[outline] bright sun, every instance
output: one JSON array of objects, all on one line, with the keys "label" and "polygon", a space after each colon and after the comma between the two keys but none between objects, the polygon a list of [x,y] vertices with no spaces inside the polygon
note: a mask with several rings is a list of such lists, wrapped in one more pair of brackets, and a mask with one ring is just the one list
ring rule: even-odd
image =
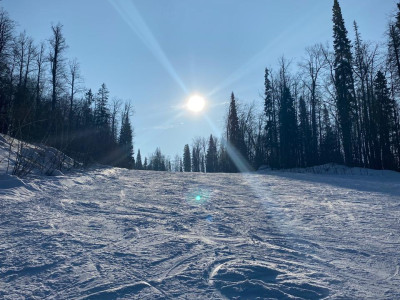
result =
[{"label": "bright sun", "polygon": [[187,109],[193,112],[201,112],[204,108],[206,103],[204,98],[198,95],[194,95],[190,97],[187,104]]}]

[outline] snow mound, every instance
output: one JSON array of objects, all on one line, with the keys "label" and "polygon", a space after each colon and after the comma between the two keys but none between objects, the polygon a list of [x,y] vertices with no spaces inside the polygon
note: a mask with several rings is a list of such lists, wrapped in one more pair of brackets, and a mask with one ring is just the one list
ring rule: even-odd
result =
[{"label": "snow mound", "polygon": [[59,176],[63,174],[61,170],[69,170],[79,164],[71,158],[55,148],[37,144],[32,144],[16,139],[4,134],[0,134],[0,174],[11,174],[23,177],[31,173],[35,174]]},{"label": "snow mound", "polygon": [[0,189],[9,189],[16,188],[20,187],[25,186],[25,183],[20,179],[18,177],[7,174],[3,174],[1,175],[0,176]]}]

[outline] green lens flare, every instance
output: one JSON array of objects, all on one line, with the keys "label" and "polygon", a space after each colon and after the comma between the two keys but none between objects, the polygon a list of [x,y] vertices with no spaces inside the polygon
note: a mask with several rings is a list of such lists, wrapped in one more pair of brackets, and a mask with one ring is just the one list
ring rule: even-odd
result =
[{"label": "green lens flare", "polygon": [[202,206],[207,204],[212,198],[212,192],[207,188],[209,187],[202,187],[196,186],[198,187],[191,187],[187,193],[185,197],[185,200],[190,204],[197,206]]}]

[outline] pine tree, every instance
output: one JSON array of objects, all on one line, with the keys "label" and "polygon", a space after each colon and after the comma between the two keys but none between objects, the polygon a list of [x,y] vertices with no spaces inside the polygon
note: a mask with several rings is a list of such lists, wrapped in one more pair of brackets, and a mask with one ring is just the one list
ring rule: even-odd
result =
[{"label": "pine tree", "polygon": [[190,149],[188,144],[187,143],[184,147],[183,160],[183,166],[184,172],[191,172],[191,158]]},{"label": "pine tree", "polygon": [[303,97],[300,97],[299,106],[299,138],[300,150],[300,165],[303,167],[311,165],[312,161],[312,155],[318,155],[318,153],[311,153],[311,144],[312,140],[311,135],[311,128],[309,120],[309,116],[307,111],[306,104]]},{"label": "pine tree", "polygon": [[134,168],[133,151],[133,133],[129,118],[130,106],[126,104],[124,112],[122,116],[121,128],[120,132],[119,141],[120,156],[118,166],[130,169]]},{"label": "pine tree", "polygon": [[345,162],[348,166],[353,164],[353,141],[352,137],[354,113],[355,109],[354,88],[354,84],[352,70],[352,62],[351,43],[347,36],[347,33],[338,0],[334,0],[333,13],[333,31],[335,56],[334,65],[336,94],[336,103],[338,111],[339,122],[343,140],[343,145],[345,158]]},{"label": "pine tree", "polygon": [[379,70],[374,83],[375,87],[376,121],[378,129],[379,141],[379,152],[381,160],[381,168],[386,169],[391,169],[394,167],[394,163],[393,156],[391,150],[391,133],[394,127],[394,116],[395,102],[390,98],[390,94],[389,90],[387,86],[387,81],[385,75]]},{"label": "pine tree", "polygon": [[218,167],[218,161],[217,148],[212,135],[210,135],[207,152],[206,157],[206,172],[209,173],[216,172]]},{"label": "pine tree", "polygon": [[145,157],[143,165],[143,170],[148,170],[148,162],[147,157]]},{"label": "pine tree", "polygon": [[104,82],[98,91],[96,99],[95,116],[95,121],[98,128],[105,128],[109,127],[110,116],[110,112],[108,107],[109,91],[106,86]]},{"label": "pine tree", "polygon": [[165,157],[162,153],[160,148],[157,147],[156,150],[152,156],[151,156],[149,165],[149,169],[156,171],[166,171],[168,167],[169,167]]},{"label": "pine tree", "polygon": [[138,149],[138,151],[136,161],[136,169],[138,170],[142,170],[143,168],[141,156],[140,149]]},{"label": "pine tree", "polygon": [[239,122],[235,97],[232,91],[228,115],[227,124],[226,137],[227,135],[227,147],[231,148],[228,150],[229,159],[229,163],[228,172],[238,172],[237,168],[233,158],[231,154],[240,155],[242,156],[237,159],[243,159],[246,155],[246,148],[243,135],[241,130],[239,126]]},{"label": "pine tree", "polygon": [[266,118],[265,133],[265,137],[266,161],[268,165],[272,167],[276,167],[279,165],[278,156],[278,148],[277,132],[276,113],[275,104],[273,99],[271,82],[269,78],[270,76],[269,71],[266,67],[265,72],[265,90],[264,97],[265,95],[264,104],[264,110]]},{"label": "pine tree", "polygon": [[200,153],[199,151],[200,149],[194,146],[192,148],[192,172],[200,172]]},{"label": "pine tree", "polygon": [[286,168],[291,168],[296,166],[297,138],[297,127],[296,112],[295,107],[294,100],[288,87],[284,86],[281,97],[279,115],[279,125],[280,143],[280,147],[281,167]]}]

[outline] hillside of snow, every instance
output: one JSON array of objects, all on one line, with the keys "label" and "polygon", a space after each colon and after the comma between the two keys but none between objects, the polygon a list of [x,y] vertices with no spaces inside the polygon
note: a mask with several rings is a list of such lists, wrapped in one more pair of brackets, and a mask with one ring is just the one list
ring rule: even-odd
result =
[{"label": "hillside of snow", "polygon": [[137,171],[103,168],[66,176],[46,177],[37,176],[22,180],[10,175],[0,177],[0,299],[17,299],[400,299],[400,174],[391,172],[382,172],[373,176],[360,175],[304,174],[273,172],[262,174],[202,174]]},{"label": "hillside of snow", "polygon": [[57,175],[61,175],[63,171],[67,171],[71,169],[75,166],[80,166],[80,164],[57,149],[40,144],[35,145],[16,139],[4,134],[0,134],[0,175],[9,174],[16,175],[20,177],[24,177],[31,174],[37,174],[50,176]]}]

